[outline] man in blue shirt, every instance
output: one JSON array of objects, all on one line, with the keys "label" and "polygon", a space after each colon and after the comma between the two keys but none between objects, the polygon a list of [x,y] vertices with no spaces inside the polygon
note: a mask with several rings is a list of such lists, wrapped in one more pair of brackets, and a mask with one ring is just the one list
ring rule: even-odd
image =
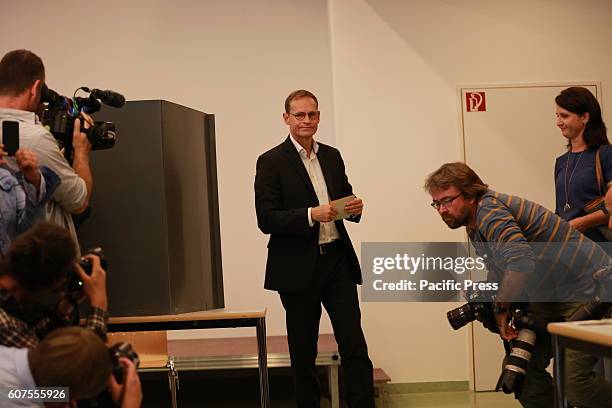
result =
[{"label": "man in blue shirt", "polygon": [[[595,298],[596,290],[593,274],[612,263],[602,248],[570,226],[570,224],[540,205],[522,198],[490,190],[475,172],[464,163],[456,162],[444,164],[427,178],[425,188],[433,198],[432,204],[446,224],[453,229],[464,227],[478,255],[489,258],[488,269],[496,274],[501,287],[496,294],[495,317],[501,337],[505,340],[515,339],[519,332],[509,324],[509,307],[513,301],[528,301],[529,315],[548,321],[562,321],[567,319],[586,302]],[[612,407],[612,385],[591,371],[598,358],[584,352],[568,349],[565,354],[567,379],[566,389],[568,401],[574,406],[594,408]],[[546,370],[552,356],[550,337],[545,333],[538,333],[526,373],[519,402],[526,408],[547,408],[553,406],[553,389],[552,378]]]}]

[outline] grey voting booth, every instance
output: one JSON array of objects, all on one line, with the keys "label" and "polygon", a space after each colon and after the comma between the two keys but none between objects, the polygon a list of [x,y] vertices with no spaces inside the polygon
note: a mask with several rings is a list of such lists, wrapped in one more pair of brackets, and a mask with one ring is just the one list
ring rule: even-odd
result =
[{"label": "grey voting booth", "polygon": [[101,245],[109,262],[107,277],[110,316],[128,316],[170,314],[219,308],[224,306],[219,224],[214,115],[204,113],[166,101],[129,101],[121,110],[107,107],[95,115],[95,121],[113,121],[117,127],[117,142],[113,149],[92,151],[90,155],[94,186],[90,216],[77,230],[82,251]]}]

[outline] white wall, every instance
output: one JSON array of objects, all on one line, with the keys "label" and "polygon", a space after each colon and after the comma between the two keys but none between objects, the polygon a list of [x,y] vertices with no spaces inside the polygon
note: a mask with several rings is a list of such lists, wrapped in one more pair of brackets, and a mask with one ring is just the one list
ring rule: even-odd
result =
[{"label": "white wall", "polygon": [[[309,88],[319,96],[323,113],[319,138],[341,147],[350,179],[366,206],[362,224],[348,226],[358,250],[361,241],[461,241],[462,233],[448,231],[428,205],[429,198],[421,189],[425,176],[443,162],[461,158],[457,123],[456,84],[475,82],[528,82],[591,79],[603,81],[604,117],[611,118],[611,105],[605,105],[612,81],[610,44],[612,4],[605,0],[580,2],[561,0],[512,2],[460,0],[338,0],[301,2],[296,0],[116,1],[21,1],[2,4],[3,15],[10,16],[0,27],[0,53],[19,48],[30,48],[45,60],[49,86],[67,95],[81,85],[121,90],[129,99],[165,99],[216,114],[221,228],[226,304],[232,308],[268,307],[268,333],[284,334],[283,312],[276,294],[262,290],[266,238],[256,228],[252,188],[256,156],[281,141],[287,133],[280,116],[285,95],[295,88]],[[364,326],[374,364],[384,368],[396,382],[467,380],[469,371],[466,330],[454,333],[446,323],[445,312],[452,304],[363,303]],[[252,330],[228,330],[220,335],[252,334]],[[491,158],[500,162],[500,171],[504,171],[502,156]],[[321,332],[331,332],[327,320]]]},{"label": "white wall", "polygon": [[[109,88],[123,93],[128,100],[163,99],[215,114],[221,233],[226,306],[233,309],[268,308],[268,333],[285,334],[284,314],[277,293],[263,290],[267,238],[257,229],[255,213],[253,186],[257,156],[283,141],[288,132],[282,118],[285,97],[293,90],[301,88],[311,89],[320,98],[323,115],[319,134],[322,140],[333,143],[333,107],[330,44],[326,0],[303,2],[282,0],[182,1],[156,0],[122,1],[113,0],[89,2],[41,1],[3,2],[2,11],[7,18],[0,26],[0,54],[18,48],[31,49],[44,60],[49,87],[69,96],[79,86]],[[252,329],[206,331],[213,336],[255,335]],[[331,325],[325,320],[321,330],[331,332]]]},{"label": "white wall", "polygon": [[[612,4],[606,0],[579,2],[562,0],[540,1],[439,0],[417,1],[391,0],[330,0],[333,79],[336,102],[336,136],[354,186],[367,204],[361,225],[350,227],[354,241],[450,241],[463,239],[461,233],[449,230],[428,205],[430,198],[422,190],[424,178],[442,163],[461,159],[458,124],[456,88],[458,84],[568,81],[586,79],[602,80],[603,84],[604,117],[612,121],[612,104],[606,104],[607,96],[612,93],[612,55],[610,51]],[[383,367],[396,382],[466,380],[469,372],[467,328],[454,333],[446,323],[445,313],[453,304],[365,303],[363,307],[364,326],[375,365]],[[491,161],[498,163],[499,171],[505,171],[503,152],[491,152]],[[551,99],[550,120],[554,122],[554,103]],[[508,121],[521,121],[521,117],[507,117]],[[529,123],[524,123],[524,131],[529,132]],[[550,162],[551,184],[553,166]],[[538,136],[533,134],[535,147]]]}]

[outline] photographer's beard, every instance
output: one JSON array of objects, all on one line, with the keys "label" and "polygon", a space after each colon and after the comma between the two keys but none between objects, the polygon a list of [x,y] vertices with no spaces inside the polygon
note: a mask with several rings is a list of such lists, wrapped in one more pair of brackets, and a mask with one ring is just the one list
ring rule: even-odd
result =
[{"label": "photographer's beard", "polygon": [[469,206],[464,206],[458,211],[456,215],[454,215],[449,212],[441,215],[442,218],[449,228],[454,229],[469,225],[471,219],[472,211]]}]

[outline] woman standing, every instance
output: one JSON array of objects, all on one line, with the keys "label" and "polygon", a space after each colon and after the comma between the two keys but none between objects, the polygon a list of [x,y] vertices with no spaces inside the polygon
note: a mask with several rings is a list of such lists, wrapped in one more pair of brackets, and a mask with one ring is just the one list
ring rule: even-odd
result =
[{"label": "woman standing", "polygon": [[588,213],[583,209],[588,203],[604,194],[597,182],[595,166],[598,151],[602,169],[603,183],[612,182],[612,148],[607,137],[606,127],[602,119],[600,104],[588,89],[581,87],[571,87],[562,91],[555,99],[557,124],[567,141],[568,152],[556,158],[555,171],[556,213],[571,224],[575,228],[593,240],[599,242],[607,241],[604,235],[595,227],[608,223],[608,216],[603,205],[600,210]]}]

